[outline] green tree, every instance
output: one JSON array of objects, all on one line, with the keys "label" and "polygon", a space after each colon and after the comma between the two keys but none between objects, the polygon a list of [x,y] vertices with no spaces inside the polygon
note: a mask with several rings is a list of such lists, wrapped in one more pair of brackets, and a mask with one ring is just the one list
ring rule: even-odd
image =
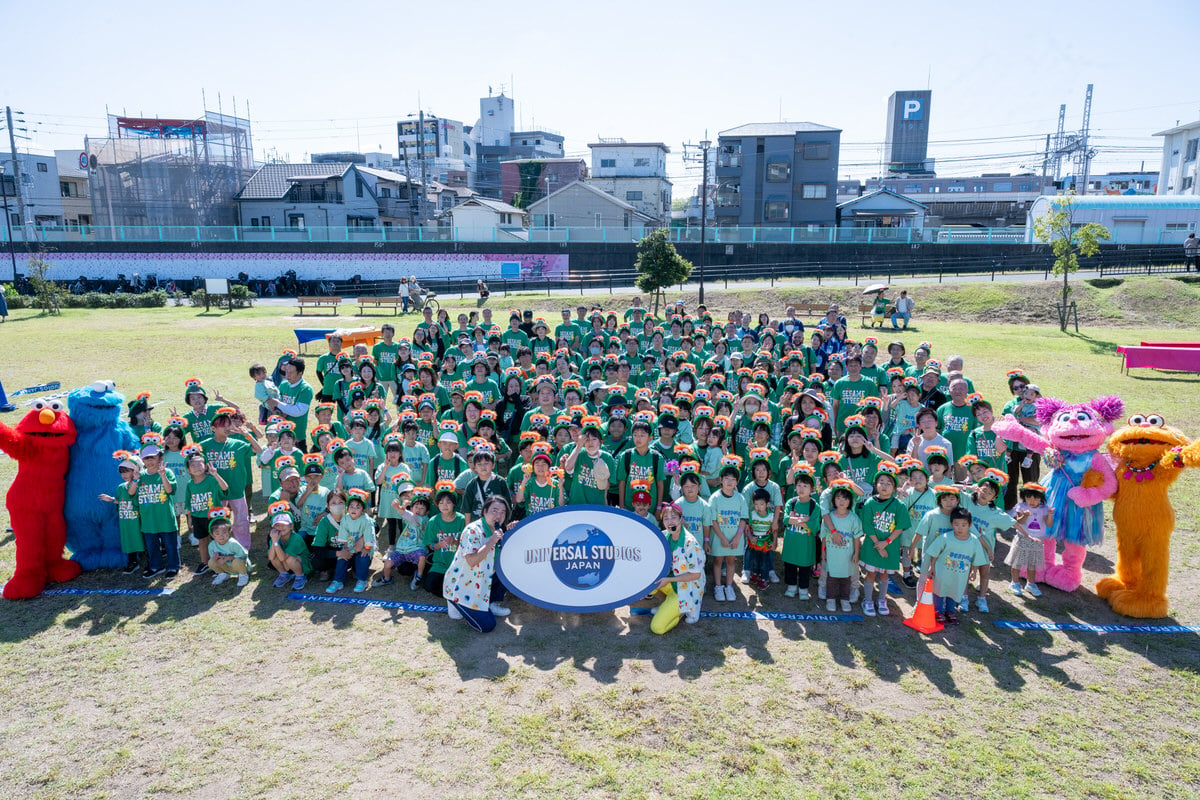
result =
[{"label": "green tree", "polygon": [[53,264],[45,259],[42,254],[29,257],[28,264],[28,280],[36,298],[39,307],[47,314],[61,314],[60,303],[65,291],[55,282],[46,277]]},{"label": "green tree", "polygon": [[638,254],[635,266],[639,274],[634,284],[643,292],[652,295],[654,300],[653,313],[657,315],[664,288],[680,284],[686,281],[690,275],[693,267],[692,263],[680,256],[673,244],[668,239],[668,230],[660,228],[648,233],[637,245]]},{"label": "green tree", "polygon": [[1034,235],[1038,241],[1049,242],[1054,256],[1053,274],[1062,276],[1063,281],[1061,302],[1057,305],[1061,331],[1066,331],[1068,319],[1068,302],[1070,294],[1069,276],[1078,270],[1080,255],[1087,257],[1095,256],[1100,251],[1100,242],[1112,238],[1108,228],[1098,223],[1088,223],[1076,226],[1073,222],[1073,194],[1058,196],[1050,201],[1051,210],[1034,222]]}]

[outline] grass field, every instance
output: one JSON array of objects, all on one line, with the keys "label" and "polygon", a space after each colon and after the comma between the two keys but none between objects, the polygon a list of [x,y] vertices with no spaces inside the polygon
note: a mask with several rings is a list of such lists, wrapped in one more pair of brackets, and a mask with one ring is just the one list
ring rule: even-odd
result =
[{"label": "grass field", "polygon": [[[178,577],[171,596],[56,596],[0,605],[0,773],[4,798],[260,797],[637,798],[868,797],[1191,798],[1200,794],[1200,636],[1006,630],[993,620],[1121,622],[1089,587],[1111,568],[1115,552],[1110,529],[1107,542],[1087,559],[1085,587],[1070,596],[1048,589],[1042,600],[1014,599],[998,579],[990,616],[971,611],[957,627],[926,639],[902,626],[898,615],[849,624],[708,619],[655,638],[646,618],[622,611],[566,616],[514,602],[512,616],[485,637],[439,615],[287,600],[267,582],[255,580],[243,590]],[[923,287],[916,297],[937,320],[918,317],[905,342],[933,341],[938,358],[958,351],[980,392],[1003,402],[1005,370],[1022,366],[1049,395],[1075,399],[1117,392],[1131,411],[1157,412],[1189,434],[1200,435],[1200,377],[1144,371],[1124,377],[1113,347],[1143,339],[1195,338],[1196,288],[1176,281],[1146,278],[1103,290],[1080,286],[1081,317],[1094,320],[1075,336],[1048,324],[1046,285]],[[191,307],[130,311],[71,311],[54,320],[17,310],[0,330],[7,390],[58,379],[66,388],[109,377],[127,394],[150,390],[163,420],[191,374],[240,402],[251,398],[246,366],[294,344],[292,327],[326,327],[327,318],[292,318],[288,309],[269,307],[208,316]],[[1172,546],[1171,615],[1180,624],[1200,625],[1200,474],[1185,474],[1172,491],[1179,519]],[[852,294],[780,287],[768,292],[710,292],[710,306],[721,316],[730,307],[781,309],[785,302]],[[778,585],[759,595],[747,588],[719,610],[819,611],[815,604],[785,599]],[[140,587],[143,581],[103,571],[83,575],[75,586]],[[496,298],[499,317],[516,305],[531,305],[551,318],[561,298]],[[424,601],[428,596],[394,585],[369,591],[379,598]],[[11,574],[14,549],[10,534],[0,542],[0,579]],[[0,485],[10,483],[16,464],[2,459]],[[598,299],[622,309],[626,295]],[[908,613],[912,595],[893,604]]]}]

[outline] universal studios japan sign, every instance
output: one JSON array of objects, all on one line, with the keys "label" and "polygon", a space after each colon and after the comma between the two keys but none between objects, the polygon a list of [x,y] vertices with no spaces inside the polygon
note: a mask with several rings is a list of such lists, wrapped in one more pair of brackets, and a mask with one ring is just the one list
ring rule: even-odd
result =
[{"label": "universal studios japan sign", "polygon": [[547,609],[576,613],[605,611],[621,607],[644,597],[671,568],[670,544],[657,526],[625,510],[592,505],[562,507],[537,514],[525,520],[506,534],[496,560],[497,570],[506,587],[527,602]]}]

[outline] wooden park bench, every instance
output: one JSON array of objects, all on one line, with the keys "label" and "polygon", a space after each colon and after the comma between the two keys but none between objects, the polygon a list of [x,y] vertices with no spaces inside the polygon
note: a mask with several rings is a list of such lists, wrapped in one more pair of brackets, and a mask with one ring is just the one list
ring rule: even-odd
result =
[{"label": "wooden park bench", "polygon": [[793,303],[797,316],[824,316],[827,312],[829,308],[829,303]]},{"label": "wooden park bench", "polygon": [[401,297],[375,297],[358,297],[356,301],[360,308],[359,315],[361,316],[367,314],[367,309],[378,310],[391,310],[393,316],[397,315],[404,305]]},{"label": "wooden park bench", "polygon": [[297,298],[297,304],[299,308],[299,315],[303,316],[305,308],[315,309],[328,308],[335,316],[337,313],[337,309],[342,300],[340,297],[319,296],[301,296]]}]

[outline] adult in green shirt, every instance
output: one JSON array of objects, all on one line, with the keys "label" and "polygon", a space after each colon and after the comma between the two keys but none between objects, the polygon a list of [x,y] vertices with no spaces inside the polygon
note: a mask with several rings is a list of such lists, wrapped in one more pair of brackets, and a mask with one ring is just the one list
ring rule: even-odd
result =
[{"label": "adult in green shirt", "polygon": [[[978,426],[972,407],[967,401],[968,387],[965,381],[957,379],[950,383],[950,400],[937,408],[937,414],[941,435],[951,443],[956,458],[969,452],[968,441],[970,432]],[[956,481],[966,480],[966,469],[954,464],[954,476]]]},{"label": "adult in green shirt", "polygon": [[602,432],[598,418],[590,417],[584,419],[580,437],[580,446],[574,448],[564,461],[564,470],[570,477],[570,490],[567,502],[572,505],[606,505],[606,498],[611,481],[616,474],[616,467],[611,455],[604,451],[601,446]]},{"label": "adult in green shirt", "polygon": [[835,421],[835,432],[840,434],[843,430],[845,418],[857,413],[858,402],[867,396],[879,396],[878,382],[862,374],[862,358],[854,354],[845,360],[847,374],[835,382],[829,394],[833,404]]},{"label": "adult in green shirt", "polygon": [[[318,384],[324,385],[325,379],[330,372],[334,372],[342,349],[343,339],[339,333],[328,334],[327,341],[329,352],[323,354],[317,359],[316,370]],[[324,397],[323,400],[332,400],[332,397]],[[285,364],[286,360],[281,362],[280,369]]]},{"label": "adult in green shirt", "polygon": [[395,332],[394,326],[386,322],[381,328],[381,333],[383,340],[375,344],[372,348],[371,353],[376,365],[376,379],[393,398],[398,397],[399,393],[397,369],[400,346],[393,339]]},{"label": "adult in green shirt", "polygon": [[283,364],[284,382],[278,386],[280,399],[268,398],[267,404],[273,412],[283,414],[285,418],[294,423],[297,446],[303,449],[307,440],[307,432],[309,408],[314,399],[313,388],[304,380],[305,360],[299,357],[293,357]]},{"label": "adult in green shirt", "polygon": [[509,322],[509,328],[500,335],[500,341],[509,345],[510,351],[515,352],[522,346],[528,347],[530,343],[530,339],[526,332],[520,329],[521,320],[521,316],[519,312],[514,312],[510,315]]}]

